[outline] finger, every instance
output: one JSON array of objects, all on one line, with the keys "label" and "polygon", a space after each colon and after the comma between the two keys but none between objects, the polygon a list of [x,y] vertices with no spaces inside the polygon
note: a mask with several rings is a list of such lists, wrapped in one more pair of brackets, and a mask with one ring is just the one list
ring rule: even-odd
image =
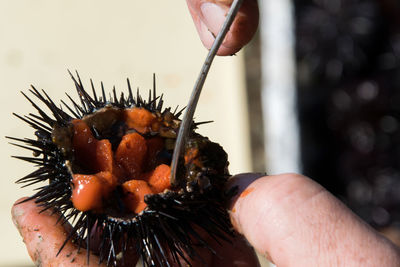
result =
[{"label": "finger", "polygon": [[[59,249],[65,240],[68,233],[60,223],[57,223],[58,216],[54,215],[48,210],[39,214],[40,208],[32,201],[19,204],[14,204],[12,208],[12,218],[15,225],[23,238],[29,254],[36,266],[41,266],[45,267],[50,266],[107,266],[103,264],[99,265],[97,256],[91,255],[89,264],[87,264],[86,250],[82,250],[78,255],[77,248],[69,241],[57,257],[57,254]],[[24,199],[20,199],[16,203],[20,202]]]},{"label": "finger", "polygon": [[[200,38],[202,42],[207,49],[210,49],[225,20],[225,19],[233,0],[187,0],[188,6]],[[252,39],[258,27],[259,15],[257,0],[245,0],[242,5],[234,21],[217,54],[222,56],[231,55],[237,52]]]},{"label": "finger", "polygon": [[252,181],[243,177],[236,178],[235,183],[241,185],[241,192],[231,205],[231,218],[237,230],[243,234],[256,249],[270,259],[278,266],[400,266],[400,254],[397,247],[380,235],[355,215],[337,199],[317,183],[303,176],[292,174],[279,175],[264,177]]}]

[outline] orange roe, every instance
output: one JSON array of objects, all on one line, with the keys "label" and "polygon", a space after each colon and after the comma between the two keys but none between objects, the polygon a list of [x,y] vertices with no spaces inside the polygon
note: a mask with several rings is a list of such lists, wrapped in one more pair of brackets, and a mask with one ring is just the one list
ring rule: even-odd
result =
[{"label": "orange roe", "polygon": [[[113,153],[110,141],[106,139],[98,140],[94,137],[88,125],[82,120],[72,120],[74,134],[72,142],[75,159],[79,166],[85,171],[94,174],[74,174],[72,182],[73,187],[71,199],[75,208],[82,211],[102,211],[104,202],[118,185],[121,185],[124,193],[123,199],[127,209],[136,214],[144,210],[147,206],[143,197],[148,194],[154,194],[162,192],[166,189],[170,189],[170,167],[164,163],[157,166],[157,154],[164,149],[164,139],[160,137],[154,137],[147,139],[135,132],[124,135],[116,150]],[[142,108],[134,108],[125,111],[125,122],[129,128],[141,133],[147,133],[157,120],[154,114]],[[85,163],[84,167],[78,164]]]},{"label": "orange roe", "polygon": [[107,171],[112,172],[113,170],[113,155],[112,148],[111,144],[109,140],[104,139],[99,141],[98,141],[96,145],[96,150],[95,161],[97,165],[98,170],[101,171]]},{"label": "orange roe", "polygon": [[116,180],[110,172],[101,172],[95,175],[87,175],[75,174],[72,181],[73,187],[71,199],[75,208],[82,211],[94,210],[98,210],[102,208],[103,197],[106,197],[112,190],[116,184]]},{"label": "orange roe", "polygon": [[170,166],[169,166],[165,164],[162,164],[158,166],[154,170],[146,174],[145,176],[148,183],[151,187],[154,193],[159,193],[164,191],[165,189],[170,188],[170,174],[171,170]]},{"label": "orange roe", "polygon": [[203,165],[200,159],[199,158],[199,152],[198,148],[191,148],[185,153],[184,157],[185,161],[185,164],[189,164],[192,163],[199,167],[203,167]]},{"label": "orange roe", "polygon": [[144,210],[147,205],[144,201],[144,196],[148,194],[152,194],[154,193],[151,189],[146,181],[140,180],[131,180],[122,184],[123,190],[125,194],[125,199],[124,197],[125,204],[129,210],[135,213],[139,213]]},{"label": "orange roe", "polygon": [[140,134],[136,133],[131,133],[131,134],[124,135],[115,153],[115,158],[117,163],[122,166],[127,173],[128,177],[132,179],[133,178],[138,178],[138,177],[142,171],[144,161],[147,153],[147,149],[146,140]]},{"label": "orange roe", "polygon": [[129,128],[134,129],[140,133],[144,134],[149,132],[153,123],[156,121],[156,117],[154,114],[147,110],[143,108],[131,108],[133,109],[128,109],[125,111],[126,123],[128,127]]}]

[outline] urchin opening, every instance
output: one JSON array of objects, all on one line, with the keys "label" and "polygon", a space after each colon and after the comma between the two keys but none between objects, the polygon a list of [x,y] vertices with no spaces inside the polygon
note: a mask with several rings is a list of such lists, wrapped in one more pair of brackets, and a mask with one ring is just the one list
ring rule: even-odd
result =
[{"label": "urchin opening", "polygon": [[170,175],[170,166],[176,134],[180,122],[168,110],[162,113],[158,112],[152,112],[142,107],[136,107],[124,109],[108,106],[80,119],[73,119],[68,126],[54,128],[52,134],[53,141],[68,158],[67,164],[72,175],[71,184],[72,191],[71,198],[74,207],[81,211],[90,211],[96,213],[104,213],[112,217],[126,218],[132,217],[144,210],[147,206],[144,200],[145,195],[162,193],[167,190],[171,190]]}]

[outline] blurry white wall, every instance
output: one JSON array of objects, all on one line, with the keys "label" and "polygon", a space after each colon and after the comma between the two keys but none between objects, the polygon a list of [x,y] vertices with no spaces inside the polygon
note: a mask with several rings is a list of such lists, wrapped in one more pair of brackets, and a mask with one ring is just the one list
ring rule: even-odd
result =
[{"label": "blurry white wall", "polygon": [[299,129],[296,104],[297,100],[295,73],[295,56],[294,47],[295,43],[294,30],[294,15],[293,5],[291,0],[266,0],[259,1],[261,12],[261,28],[262,70],[262,100],[264,124],[264,136],[267,173],[274,174],[293,172],[300,173],[301,168],[300,159]]},{"label": "blurry white wall", "polygon": [[[67,73],[67,69],[78,70],[85,85],[89,85],[89,78],[93,78],[96,85],[103,81],[107,89],[111,89],[114,84],[118,90],[126,90],[126,78],[129,77],[135,88],[140,87],[145,95],[152,86],[152,74],[156,73],[159,92],[164,93],[166,105],[175,106],[185,106],[196,78],[207,52],[201,45],[184,1],[167,1],[163,0],[143,1],[124,0],[120,1],[92,0],[34,0],[0,1],[0,116],[1,124],[0,135],[3,139],[0,143],[2,172],[0,202],[0,227],[2,231],[0,246],[0,266],[32,266],[21,238],[11,222],[10,211],[13,202],[20,197],[32,194],[30,189],[19,189],[19,185],[15,185],[14,181],[32,171],[33,167],[26,163],[11,158],[10,155],[28,155],[27,151],[9,145],[2,136],[33,137],[33,130],[10,114],[14,112],[26,114],[34,110],[18,91],[27,91],[31,83],[39,89],[45,89],[54,100],[65,99],[64,92],[74,95],[73,84]],[[208,78],[195,116],[198,121],[214,120],[214,124],[202,125],[198,131],[223,145],[230,157],[230,167],[231,173],[251,171],[246,118],[246,106],[242,65],[242,53],[236,56],[216,59]]]}]

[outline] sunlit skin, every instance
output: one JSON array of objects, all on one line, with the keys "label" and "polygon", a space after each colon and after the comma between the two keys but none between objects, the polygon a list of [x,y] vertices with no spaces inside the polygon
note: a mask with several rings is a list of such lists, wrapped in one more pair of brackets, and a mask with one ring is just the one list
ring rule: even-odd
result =
[{"label": "sunlit skin", "polygon": [[244,235],[256,250],[272,261],[278,266],[400,266],[400,249],[373,229],[358,217],[341,202],[320,185],[305,176],[294,174],[273,175],[264,177],[256,174],[244,174],[234,177],[231,181],[232,185],[237,184],[240,188],[239,193],[230,206],[231,220],[238,232]]},{"label": "sunlit skin", "polygon": [[[304,176],[293,174],[287,174],[264,177],[254,174],[246,174],[233,177],[230,186],[239,185],[239,191],[237,197],[233,199],[230,208],[231,219],[236,230],[243,235],[255,249],[271,260],[278,266],[400,266],[400,253],[397,247],[370,227],[354,214],[343,204],[318,184]],[[55,226],[56,217],[50,216],[49,212],[38,214],[39,209],[32,201],[12,207],[13,220],[25,241],[30,255],[35,261],[40,258],[43,266],[48,266],[55,261],[65,263],[68,267],[69,261],[64,254],[75,246],[69,242],[66,248],[59,257],[55,258],[55,254],[59,247],[53,244],[61,244],[65,237],[65,229],[59,225]],[[209,259],[209,266],[232,266],[239,261],[245,266],[257,266],[253,253],[242,240],[238,239],[233,248],[229,246],[221,247],[216,245],[217,251],[222,259],[214,257],[206,251],[202,252],[204,258]],[[85,262],[85,252],[75,256],[77,262]],[[39,234],[42,238],[39,243],[38,239]]]},{"label": "sunlit skin", "polygon": [[[347,207],[318,184],[306,177],[295,174],[284,174],[265,177],[255,174],[243,174],[232,178],[229,187],[239,185],[238,195],[233,199],[229,207],[232,223],[237,231],[243,235],[256,250],[280,266],[400,266],[400,250],[351,212]],[[57,215],[52,215],[50,211],[39,213],[40,210],[32,200],[18,205],[14,205],[12,209],[13,220],[23,239],[34,262],[43,266],[86,266],[86,256],[84,252],[77,254],[75,245],[69,242],[59,256],[55,256],[69,229],[69,225],[62,226],[56,223]],[[220,247],[210,240],[217,248],[218,258],[205,251],[200,251],[208,266],[258,266],[253,252],[240,237],[236,239],[233,246]],[[230,32],[223,46],[219,51],[219,55],[229,55],[235,53],[250,40],[258,21],[258,11],[255,0],[247,0],[240,13],[248,20],[241,32],[234,30]],[[200,5],[207,2],[218,5],[225,11],[232,1],[228,0],[223,1],[187,0],[188,5],[200,37],[205,46],[209,48],[215,30],[220,26],[217,21],[204,28],[205,24]],[[90,266],[98,266],[96,256],[91,256]],[[132,264],[137,261],[137,255],[131,255]],[[192,266],[205,266],[201,263],[194,262]]]},{"label": "sunlit skin", "polygon": [[[59,249],[71,227],[67,225],[56,224],[58,218],[58,214],[52,214],[50,210],[40,214],[40,209],[32,200],[18,205],[13,205],[12,212],[13,221],[25,242],[29,254],[35,263],[40,263],[42,267],[59,266],[86,266],[86,250],[82,248],[80,254],[76,253],[76,245],[69,241],[66,246],[56,258],[56,255]],[[240,266],[257,267],[258,263],[253,250],[240,236],[228,246],[221,246],[215,240],[206,238],[207,242],[216,249],[218,256],[214,255],[205,249],[199,249],[198,251],[202,258],[207,262],[209,267],[235,266],[239,263],[244,263]],[[98,265],[98,257],[91,253],[89,266],[107,266],[104,264]],[[134,267],[139,257],[132,251],[130,251],[129,259]],[[195,261],[191,263],[195,267],[205,266],[201,261]],[[94,251],[96,242],[92,242],[91,246]],[[22,198],[16,202],[22,201]]]},{"label": "sunlit skin", "polygon": [[[208,49],[210,49],[215,39],[220,30],[233,0],[186,0],[190,13],[192,16],[196,29],[203,44]],[[237,52],[252,39],[257,29],[259,21],[259,14],[257,0],[245,0],[242,5],[226,37],[216,55],[225,56],[234,54]]]}]

